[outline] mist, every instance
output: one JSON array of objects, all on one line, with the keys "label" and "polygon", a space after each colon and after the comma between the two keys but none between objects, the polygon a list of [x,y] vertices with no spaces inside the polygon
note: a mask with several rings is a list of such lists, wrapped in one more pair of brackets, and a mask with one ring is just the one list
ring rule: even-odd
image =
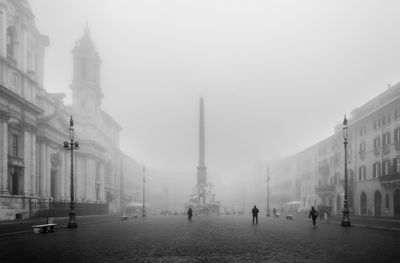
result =
[{"label": "mist", "polygon": [[344,115],[386,89],[388,84],[399,81],[400,41],[400,33],[399,2],[392,1],[325,1],[178,1],[31,0],[37,28],[51,39],[46,51],[44,88],[51,92],[64,92],[67,96],[65,103],[71,102],[72,59],[70,54],[75,42],[82,36],[86,23],[101,60],[101,88],[104,95],[101,106],[122,126],[120,146],[123,151],[137,161],[149,168],[149,176],[162,172],[165,176],[163,180],[154,180],[154,186],[160,195],[164,188],[175,189],[177,194],[171,202],[181,202],[195,184],[198,161],[198,101],[201,96],[205,101],[205,159],[208,170],[208,180],[214,184],[218,199],[233,206],[241,205],[245,198],[247,206],[252,204],[254,186],[261,181],[265,186],[265,174],[255,172],[256,163],[296,153],[332,134],[334,126],[342,121]]}]

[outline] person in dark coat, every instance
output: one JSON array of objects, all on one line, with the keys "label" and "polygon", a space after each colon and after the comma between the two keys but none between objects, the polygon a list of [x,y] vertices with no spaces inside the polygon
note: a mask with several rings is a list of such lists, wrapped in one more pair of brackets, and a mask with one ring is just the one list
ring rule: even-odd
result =
[{"label": "person in dark coat", "polygon": [[257,207],[256,206],[255,204],[252,210],[252,213],[253,217],[252,222],[254,225],[255,221],[257,225],[258,223],[258,215],[259,211]]},{"label": "person in dark coat", "polygon": [[310,212],[309,214],[309,218],[313,219],[312,220],[313,226],[313,228],[316,228],[316,220],[318,216],[318,212],[313,208],[315,207],[312,207]]},{"label": "person in dark coat", "polygon": [[188,217],[188,221],[191,221],[193,215],[193,211],[190,207],[187,212]]}]

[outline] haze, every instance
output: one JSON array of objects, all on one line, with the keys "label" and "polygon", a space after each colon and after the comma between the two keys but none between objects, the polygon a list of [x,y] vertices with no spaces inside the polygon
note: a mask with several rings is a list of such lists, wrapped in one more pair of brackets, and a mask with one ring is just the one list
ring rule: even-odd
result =
[{"label": "haze", "polygon": [[184,172],[194,181],[198,159],[198,101],[201,96],[205,98],[206,160],[210,180],[225,185],[247,175],[257,160],[262,161],[295,153],[332,134],[334,125],[340,122],[346,114],[400,80],[400,35],[392,32],[400,32],[400,1],[176,1],[86,0],[31,0],[38,30],[51,38],[45,57],[45,88],[51,92],[65,92],[69,104],[72,75],[72,57],[70,51],[81,36],[87,21],[98,52],[102,60],[101,85],[104,94],[103,107],[123,128],[121,135],[121,149],[141,163],[156,170]]}]

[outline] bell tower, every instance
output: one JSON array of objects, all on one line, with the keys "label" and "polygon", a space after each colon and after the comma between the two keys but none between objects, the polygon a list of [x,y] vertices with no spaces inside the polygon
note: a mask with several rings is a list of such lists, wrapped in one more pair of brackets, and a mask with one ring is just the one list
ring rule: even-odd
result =
[{"label": "bell tower", "polygon": [[101,99],[103,95],[100,88],[100,65],[101,61],[90,35],[88,25],[86,25],[84,33],[80,40],[76,42],[75,46],[72,51],[73,57],[73,78],[72,83],[70,86],[72,90],[72,103],[74,111],[78,115],[97,118],[100,113]]}]

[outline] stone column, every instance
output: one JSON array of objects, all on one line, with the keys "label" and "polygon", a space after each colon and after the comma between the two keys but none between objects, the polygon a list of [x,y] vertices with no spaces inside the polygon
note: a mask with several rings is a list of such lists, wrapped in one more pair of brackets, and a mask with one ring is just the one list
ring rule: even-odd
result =
[{"label": "stone column", "polygon": [[46,151],[46,145],[43,141],[39,143],[40,151],[39,170],[39,193],[40,197],[45,197],[46,195]]},{"label": "stone column", "polygon": [[24,180],[24,188],[23,193],[25,196],[30,194],[32,190],[31,187],[31,172],[32,174],[31,165],[32,156],[31,153],[31,138],[29,130],[29,127],[25,127],[23,134],[24,136],[23,144],[24,146],[24,176],[23,174]]},{"label": "stone column", "polygon": [[103,162],[100,162],[100,200],[105,201],[105,167]]},{"label": "stone column", "polygon": [[0,111],[0,166],[0,193],[3,194],[9,194],[8,183],[8,124],[9,114],[5,112]]},{"label": "stone column", "polygon": [[59,167],[58,182],[58,193],[59,199],[64,200],[66,196],[65,189],[65,178],[66,174],[65,167],[65,155],[64,150],[61,150],[59,153],[60,163]]},{"label": "stone column", "polygon": [[30,152],[32,157],[31,160],[31,194],[32,196],[36,196],[37,194],[37,175],[36,162],[37,158],[36,141],[36,137],[35,130],[33,130],[33,132],[31,135],[31,150]]},{"label": "stone column", "polygon": [[46,145],[45,150],[46,148],[46,164],[45,183],[46,187],[45,188],[46,196],[48,199],[51,195],[50,191],[51,183],[51,162],[50,158],[51,152],[49,145]]},{"label": "stone column", "polygon": [[[0,56],[2,56],[6,57],[6,27],[5,16],[5,12],[2,7],[1,9],[0,7]],[[1,74],[3,74],[3,72],[0,73]]]},{"label": "stone column", "polygon": [[90,158],[86,158],[86,169],[85,173],[86,183],[86,199],[88,200],[92,200],[92,184],[91,180],[92,176],[92,169],[91,160]]}]

